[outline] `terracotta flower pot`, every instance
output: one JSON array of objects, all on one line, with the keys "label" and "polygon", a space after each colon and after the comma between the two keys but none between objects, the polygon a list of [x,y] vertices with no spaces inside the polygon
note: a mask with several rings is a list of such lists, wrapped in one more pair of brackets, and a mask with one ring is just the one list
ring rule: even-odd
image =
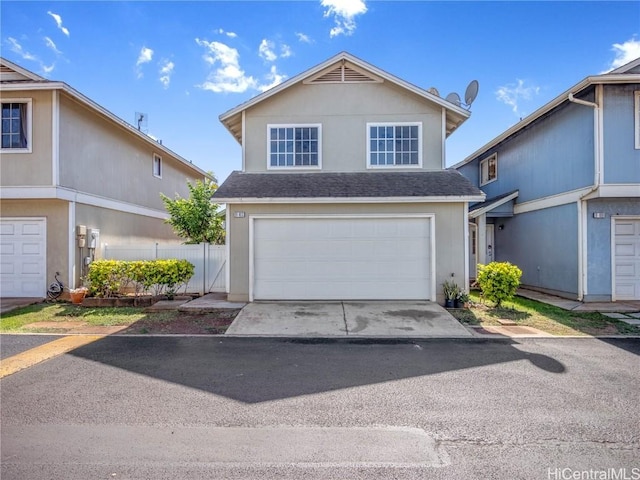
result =
[{"label": "terracotta flower pot", "polygon": [[86,294],[86,292],[85,291],[81,291],[75,292],[71,291],[73,292],[70,292],[70,297],[73,304],[81,304]]}]

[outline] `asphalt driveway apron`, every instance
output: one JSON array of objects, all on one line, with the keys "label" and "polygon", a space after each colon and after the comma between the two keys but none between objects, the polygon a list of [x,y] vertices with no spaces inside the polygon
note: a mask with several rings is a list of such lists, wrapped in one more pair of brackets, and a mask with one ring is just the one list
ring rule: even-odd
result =
[{"label": "asphalt driveway apron", "polygon": [[256,302],[246,305],[226,332],[227,335],[330,337],[348,336],[353,337],[471,337],[472,333],[463,326],[441,306],[433,302],[389,301],[359,301],[341,302]]}]

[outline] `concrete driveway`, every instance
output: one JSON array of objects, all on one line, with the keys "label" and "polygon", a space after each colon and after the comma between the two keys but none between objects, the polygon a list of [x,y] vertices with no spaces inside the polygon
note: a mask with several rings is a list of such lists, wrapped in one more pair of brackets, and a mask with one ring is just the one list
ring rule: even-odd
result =
[{"label": "concrete driveway", "polygon": [[225,335],[246,335],[324,337],[348,336],[377,337],[469,337],[473,335],[442,307],[436,303],[426,302],[371,301],[365,302],[351,301],[353,302],[254,302],[245,306],[227,331]]}]

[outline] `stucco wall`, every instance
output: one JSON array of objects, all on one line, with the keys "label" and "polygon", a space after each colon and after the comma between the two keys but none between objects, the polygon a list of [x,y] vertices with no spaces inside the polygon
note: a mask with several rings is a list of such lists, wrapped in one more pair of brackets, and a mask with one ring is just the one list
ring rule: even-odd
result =
[{"label": "stucco wall", "polygon": [[64,201],[47,199],[48,200],[0,200],[0,208],[3,218],[14,217],[46,217],[46,223],[47,246],[46,253],[46,285],[52,282],[56,271],[61,273],[60,278],[65,285],[69,285],[68,270],[68,216],[69,212],[68,203]]},{"label": "stucco wall", "polygon": [[246,132],[245,137],[246,159],[246,172],[267,172],[267,124],[298,124],[309,123],[322,125],[322,171],[366,171],[367,122],[422,122],[422,165],[425,170],[442,169],[443,148],[442,125],[442,109],[418,96],[388,82],[378,84],[298,84],[290,87],[283,93],[264,100],[246,111]]},{"label": "stucco wall", "polygon": [[[630,85],[605,85],[604,90],[603,133],[604,139],[604,182],[618,184],[640,183],[640,149],[635,149],[635,137],[634,128],[639,128],[635,125],[634,104],[634,92],[640,91],[640,83]],[[640,195],[640,186],[638,186],[638,195]]]},{"label": "stucco wall", "polygon": [[[193,181],[195,175],[188,167],[118,126],[65,96],[61,94],[60,109],[60,184],[65,187],[100,196],[164,211],[159,192],[173,198],[177,192],[182,196],[188,197],[187,180]],[[152,166],[154,152],[162,156],[162,178],[158,178],[153,175]]]},{"label": "stucco wall", "polygon": [[569,204],[516,215],[511,218],[496,219],[494,223],[504,225],[504,229],[495,228],[495,261],[508,261],[518,266],[523,272],[521,283],[525,285],[555,292],[566,297],[577,298],[578,286],[578,223],[577,204]]},{"label": "stucco wall", "polygon": [[31,91],[27,92],[3,91],[0,94],[3,103],[12,99],[32,99],[32,146],[31,153],[12,153],[8,151],[2,151],[2,160],[0,164],[0,179],[2,186],[52,186],[52,91]]},{"label": "stucco wall", "polygon": [[[461,203],[449,204],[445,202],[435,204],[255,204],[227,205],[227,218],[230,223],[230,257],[228,261],[230,272],[229,299],[235,301],[247,301],[249,297],[249,215],[254,214],[384,214],[395,213],[435,213],[435,249],[437,302],[444,302],[441,283],[452,278],[462,287],[464,283],[465,259],[465,243],[463,227],[463,221],[465,205]],[[234,218],[235,211],[245,211],[245,218]]]}]

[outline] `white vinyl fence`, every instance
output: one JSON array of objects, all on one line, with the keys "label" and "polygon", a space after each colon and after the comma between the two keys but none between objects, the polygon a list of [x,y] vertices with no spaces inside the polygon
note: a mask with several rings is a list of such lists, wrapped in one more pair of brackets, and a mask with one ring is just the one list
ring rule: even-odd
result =
[{"label": "white vinyl fence", "polygon": [[[103,259],[124,260],[184,259],[190,261],[195,267],[195,271],[186,288],[186,293],[198,293],[202,295],[211,292],[224,292],[226,287],[226,247],[224,246],[201,243],[192,245],[165,245],[157,244],[123,245],[105,245],[103,252]],[[185,292],[184,286],[179,293]]]}]

